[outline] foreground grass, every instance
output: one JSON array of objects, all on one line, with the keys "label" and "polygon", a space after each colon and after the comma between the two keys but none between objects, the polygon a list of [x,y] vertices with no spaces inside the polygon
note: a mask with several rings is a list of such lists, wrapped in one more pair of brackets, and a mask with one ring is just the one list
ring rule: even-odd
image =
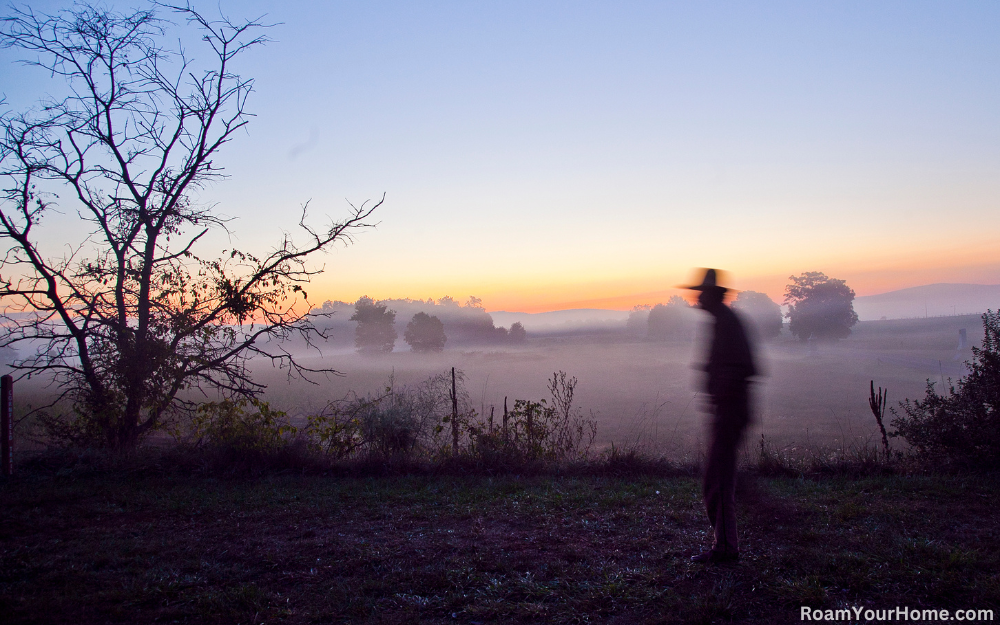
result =
[{"label": "foreground grass", "polygon": [[363,478],[296,476],[232,479],[146,473],[35,473],[0,483],[0,621],[22,623],[365,623],[799,622],[800,606],[825,607],[992,609],[1000,621],[1000,519],[995,508],[1000,485],[994,477],[908,476],[744,479],[739,498],[745,557],[739,564],[707,567],[688,562],[709,540],[695,477],[425,477]]}]

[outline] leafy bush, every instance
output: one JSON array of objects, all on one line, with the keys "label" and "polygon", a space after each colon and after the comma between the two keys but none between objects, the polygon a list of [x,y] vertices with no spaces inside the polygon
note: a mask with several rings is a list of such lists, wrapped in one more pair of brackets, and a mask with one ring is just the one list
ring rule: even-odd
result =
[{"label": "leafy bush", "polygon": [[[441,373],[413,387],[396,388],[391,378],[388,385],[379,394],[360,396],[353,393],[341,400],[333,402],[320,414],[308,417],[305,432],[315,448],[337,459],[359,457],[368,460],[412,460],[419,456],[432,455],[440,446],[438,438],[450,409],[450,374]],[[456,376],[458,381],[463,381],[460,371]],[[459,395],[465,399],[464,392]]]},{"label": "leafy bush", "polygon": [[982,317],[984,332],[983,347],[973,349],[973,359],[967,363],[971,373],[949,387],[946,394],[938,394],[934,388],[934,383],[928,380],[924,400],[899,402],[905,416],[899,416],[895,409],[892,424],[898,430],[891,435],[903,437],[920,456],[968,465],[982,466],[995,465],[1000,459],[1000,312],[987,311]]},{"label": "leafy bush", "polygon": [[234,401],[228,400],[203,404],[198,408],[190,423],[187,434],[194,442],[196,446],[208,446],[226,449],[235,452],[273,453],[285,447],[297,433],[297,429],[288,424],[286,412],[271,409],[268,403],[255,399]]},{"label": "leafy bush", "polygon": [[506,467],[521,465],[526,462],[574,460],[586,456],[596,436],[596,422],[584,418],[572,402],[577,381],[563,372],[554,373],[549,382],[550,400],[533,401],[517,399],[512,410],[506,410],[502,422],[494,419],[492,409],[488,418],[482,418],[470,406],[462,372],[455,371],[455,405],[452,404],[452,375],[450,370],[411,387],[395,388],[391,381],[381,393],[362,397],[353,394],[331,404],[320,414],[309,417],[304,432],[314,449],[336,460],[355,459],[372,462],[410,462],[422,460],[470,460],[479,465]]}]

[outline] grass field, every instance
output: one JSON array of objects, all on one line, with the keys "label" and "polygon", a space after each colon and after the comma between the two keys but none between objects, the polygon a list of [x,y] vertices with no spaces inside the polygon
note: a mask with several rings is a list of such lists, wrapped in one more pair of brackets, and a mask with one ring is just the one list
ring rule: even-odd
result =
[{"label": "grass field", "polygon": [[0,621],[7,623],[621,623],[799,623],[801,607],[992,609],[1000,620],[1000,517],[995,513],[1000,484],[995,477],[891,475],[865,477],[775,478],[744,476],[738,496],[744,557],[738,564],[707,566],[688,562],[709,541],[695,476],[405,476],[374,478],[290,475],[227,478],[148,466],[117,471],[45,467],[29,469],[0,484]]}]

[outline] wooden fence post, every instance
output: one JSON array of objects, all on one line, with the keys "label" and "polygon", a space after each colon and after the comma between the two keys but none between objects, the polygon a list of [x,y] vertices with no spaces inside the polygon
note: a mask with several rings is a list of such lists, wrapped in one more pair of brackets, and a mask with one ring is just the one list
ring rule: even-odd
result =
[{"label": "wooden fence post", "polygon": [[503,435],[505,443],[509,442],[508,421],[508,409],[507,396],[505,396],[504,401],[503,426]]},{"label": "wooden fence post", "polygon": [[13,379],[11,375],[3,375],[0,379],[0,463],[2,463],[2,471],[4,476],[11,476],[13,469],[12,455],[13,439],[12,431],[13,425]]},{"label": "wooden fence post", "polygon": [[453,447],[453,455],[458,456],[458,450],[459,438],[458,419],[457,394],[455,369],[453,366],[451,370],[452,384],[451,394],[452,408],[452,425]]}]

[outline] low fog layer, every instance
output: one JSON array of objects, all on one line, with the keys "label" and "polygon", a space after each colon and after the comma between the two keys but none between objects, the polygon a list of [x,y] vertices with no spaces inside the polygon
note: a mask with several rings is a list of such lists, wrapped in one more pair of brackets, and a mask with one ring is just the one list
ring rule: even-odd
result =
[{"label": "low fog layer", "polygon": [[[693,365],[701,360],[701,312],[690,310],[692,322],[683,332],[659,341],[629,335],[626,331],[529,337],[521,346],[464,346],[433,353],[414,353],[397,344],[397,352],[378,356],[365,356],[341,349],[303,356],[306,364],[331,366],[346,374],[314,385],[286,381],[282,375],[262,363],[257,374],[269,384],[268,400],[300,417],[351,391],[364,393],[380,391],[391,379],[396,386],[412,385],[453,366],[465,372],[473,408],[487,415],[491,408],[502,415],[504,398],[546,399],[546,380],[560,369],[579,379],[576,402],[585,414],[593,413],[598,423],[598,446],[636,444],[655,452],[679,458],[695,453],[704,437],[700,374]],[[905,398],[921,398],[928,378],[940,388],[948,379],[963,376],[971,345],[979,342],[983,330],[977,315],[940,318],[860,322],[848,338],[836,342],[807,344],[791,338],[786,328],[778,338],[760,341],[759,357],[767,374],[758,380],[755,393],[758,421],[749,434],[748,445],[757,445],[762,434],[779,446],[832,447],[854,444],[875,435],[876,427],[867,405],[869,380],[888,388],[890,407]],[[960,330],[965,330],[968,342],[960,347]]]}]

